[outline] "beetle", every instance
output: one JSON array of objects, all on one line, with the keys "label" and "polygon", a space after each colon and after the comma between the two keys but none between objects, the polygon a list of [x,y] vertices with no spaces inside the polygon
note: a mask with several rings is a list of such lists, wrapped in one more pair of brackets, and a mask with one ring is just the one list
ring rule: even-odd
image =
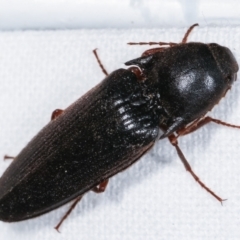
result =
[{"label": "beetle", "polygon": [[118,69],[109,75],[100,83],[64,110],[55,110],[52,115],[52,119],[27,145],[16,157],[0,178],[0,220],[8,222],[20,221],[35,217],[50,211],[70,201],[75,199],[74,203],[56,227],[57,231],[63,221],[86,192],[92,190],[96,192],[104,192],[109,178],[132,165],[153,146],[157,140],[168,137],[186,168],[201,185],[221,202],[224,201],[203,184],[194,173],[177,144],[177,138],[194,131],[203,125],[211,121],[228,126],[237,127],[205,116],[220,100],[231,87],[237,76],[238,65],[233,55],[229,49],[214,43],[209,44],[197,43],[187,43],[187,38],[194,25],[186,33],[181,43],[158,43],[166,46],[148,50],[139,58],[125,62],[129,69]]}]

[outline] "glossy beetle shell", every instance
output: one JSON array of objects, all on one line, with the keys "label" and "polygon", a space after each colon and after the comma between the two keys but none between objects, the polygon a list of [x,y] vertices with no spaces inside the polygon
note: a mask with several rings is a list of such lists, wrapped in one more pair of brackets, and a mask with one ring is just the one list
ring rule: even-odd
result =
[{"label": "glossy beetle shell", "polygon": [[64,113],[51,122],[37,134],[19,154],[0,179],[0,219],[4,221],[19,221],[37,216],[58,207],[90,190],[95,186],[134,163],[161,137],[165,137],[182,128],[191,122],[205,115],[224,95],[236,78],[238,66],[231,52],[226,48],[219,46],[213,51],[208,45],[199,43],[188,43],[169,48],[149,56],[129,61],[128,65],[138,65],[142,70],[145,76],[144,80],[140,81],[135,74],[128,70],[120,69],[115,71],[94,88],[66,109]]},{"label": "glossy beetle shell", "polygon": [[101,182],[132,164],[148,149],[152,146],[158,135],[158,119],[149,108],[149,102],[141,94],[141,85],[134,74],[128,70],[120,69],[113,73],[97,86],[73,104],[54,120],[38,133],[16,158],[0,179],[0,219],[6,221],[18,221],[36,216],[62,205],[89,190]]}]

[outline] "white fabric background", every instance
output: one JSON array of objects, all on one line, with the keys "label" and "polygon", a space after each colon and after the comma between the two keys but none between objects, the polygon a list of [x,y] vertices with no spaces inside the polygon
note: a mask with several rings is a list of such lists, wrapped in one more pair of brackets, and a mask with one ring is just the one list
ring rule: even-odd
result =
[{"label": "white fabric background", "polygon": [[[6,223],[0,222],[0,239],[99,239],[139,239],[183,239],[187,240],[204,239],[240,239],[240,158],[239,152],[240,140],[240,131],[212,124],[209,125],[190,135],[180,139],[179,144],[192,167],[203,182],[223,198],[229,199],[222,205],[198,185],[185,170],[174,149],[166,140],[159,141],[151,151],[132,167],[112,178],[105,193],[98,195],[91,192],[85,195],[83,199],[72,214],[64,223],[59,234],[53,228],[69,207],[65,206],[57,210],[34,219],[17,223]],[[5,154],[16,155],[26,144],[50,119],[52,111],[57,108],[65,108],[89,89],[96,85],[104,77],[91,51],[97,47],[99,55],[104,65],[109,72],[124,66],[125,61],[138,57],[148,47],[128,46],[125,42],[134,41],[171,41],[180,42],[187,28],[174,29],[96,30],[0,32],[0,124],[1,128],[0,141],[0,157]],[[190,36],[189,41],[215,42],[229,47],[240,63],[240,27],[203,27],[199,26]],[[240,83],[238,79],[231,90],[210,115],[228,122],[240,124]],[[0,161],[0,175],[5,170],[9,162]]]},{"label": "white fabric background", "polygon": [[196,0],[192,1],[188,0],[103,0],[23,0],[0,0],[0,29],[8,30],[19,29],[61,29],[96,28],[130,28],[174,27],[179,26],[184,27],[194,22],[198,22],[203,26],[217,24],[225,25],[232,24],[240,24],[240,0]]}]

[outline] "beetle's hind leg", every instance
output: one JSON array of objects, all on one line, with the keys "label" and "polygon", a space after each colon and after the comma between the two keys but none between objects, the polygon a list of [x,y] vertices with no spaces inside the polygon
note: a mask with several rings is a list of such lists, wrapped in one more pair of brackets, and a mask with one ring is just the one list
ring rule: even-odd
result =
[{"label": "beetle's hind leg", "polygon": [[77,197],[72,204],[68,210],[64,215],[59,222],[54,228],[59,232],[60,232],[59,229],[62,224],[64,221],[70,214],[78,203],[82,198],[84,196],[80,195],[82,196]]},{"label": "beetle's hind leg", "polygon": [[[59,229],[62,224],[64,221],[71,213],[81,199],[82,199],[83,195],[82,195],[78,197],[77,197],[69,208],[67,212],[64,215],[59,222],[54,228],[59,232],[60,232]],[[92,191],[94,191],[96,193],[100,193],[104,192],[106,188],[109,181],[107,178],[106,180],[105,180],[98,185],[93,188]]]},{"label": "beetle's hind leg", "polygon": [[223,199],[217,195],[209,188],[205,185],[193,171],[190,165],[184,155],[180,148],[179,149],[177,138],[175,135],[171,135],[168,137],[172,145],[176,148],[177,152],[178,155],[184,165],[185,168],[193,177],[200,185],[201,186],[208,192],[218,200],[222,205],[222,202],[226,200],[227,199]]}]

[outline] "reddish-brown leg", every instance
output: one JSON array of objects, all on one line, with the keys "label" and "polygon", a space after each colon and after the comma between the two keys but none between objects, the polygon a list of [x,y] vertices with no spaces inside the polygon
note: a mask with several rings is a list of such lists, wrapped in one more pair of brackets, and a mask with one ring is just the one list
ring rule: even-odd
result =
[{"label": "reddish-brown leg", "polygon": [[190,33],[193,29],[195,27],[200,25],[196,23],[197,24],[193,24],[192,27],[191,25],[185,34],[182,40],[182,43],[186,43],[187,41],[187,39]]},{"label": "reddish-brown leg", "polygon": [[101,69],[102,69],[102,71],[106,76],[110,75],[108,73],[101,62],[101,61],[98,56],[97,51],[97,49],[93,50],[93,52]]},{"label": "reddish-brown leg", "polygon": [[54,110],[51,116],[51,120],[54,120],[55,119],[65,111],[60,109],[55,109],[57,110]]},{"label": "reddish-brown leg", "polygon": [[[59,109],[55,109],[57,110],[54,110],[51,116],[51,121],[55,119],[64,112],[62,111],[64,110]],[[4,161],[5,160],[11,159],[14,160],[15,157],[7,155],[5,155],[4,157]]]},{"label": "reddish-brown leg", "polygon": [[[153,45],[157,45],[170,47],[174,46],[179,44],[178,43],[168,42],[130,42],[126,44],[133,45],[148,45],[152,46]],[[189,35],[195,26],[198,26],[198,24],[193,24],[195,25],[190,26],[186,33],[185,34],[181,42],[182,43],[186,43],[187,41],[187,39]],[[151,48],[148,53],[148,51],[144,52],[144,55],[141,56],[146,56],[151,54]],[[158,52],[160,50],[158,50],[159,48],[155,49],[153,49],[152,53]]]},{"label": "reddish-brown leg", "polygon": [[14,160],[15,157],[7,155],[5,155],[4,158],[4,160],[10,160],[8,159]]},{"label": "reddish-brown leg", "polygon": [[226,200],[227,199],[223,199],[215,194],[212,190],[205,185],[193,171],[191,167],[181,150],[178,145],[177,138],[176,136],[172,135],[168,137],[172,145],[176,148],[177,152],[177,153],[185,167],[186,171],[188,171],[193,177],[200,185],[201,186],[208,192],[218,200],[222,205],[222,202]]},{"label": "reddish-brown leg", "polygon": [[96,193],[100,193],[104,192],[108,184],[109,180],[107,180],[109,179],[105,180],[99,184],[99,185],[94,187],[93,189],[92,187],[92,191],[94,191]]},{"label": "reddish-brown leg", "polygon": [[204,118],[194,122],[190,125],[189,126],[178,131],[177,130],[178,137],[181,136],[186,135],[195,131],[207,124],[211,122],[213,122],[217,124],[229,127],[240,129],[240,126],[227,123],[222,121],[218,119],[216,119],[208,116]]},{"label": "reddish-brown leg", "polygon": [[61,219],[59,223],[54,227],[58,232],[60,232],[59,229],[62,224],[64,221],[70,214],[77,204],[82,198],[84,196],[80,196],[76,198],[72,204],[69,209]]},{"label": "reddish-brown leg", "polygon": [[[59,232],[60,232],[59,229],[62,224],[64,221],[71,213],[79,201],[82,199],[83,195],[82,195],[78,197],[77,197],[72,204],[69,209],[64,215],[59,222],[55,227],[55,229]],[[100,193],[104,192],[107,186],[109,180],[107,180],[109,179],[105,180],[97,186],[92,189],[95,193]]]}]

